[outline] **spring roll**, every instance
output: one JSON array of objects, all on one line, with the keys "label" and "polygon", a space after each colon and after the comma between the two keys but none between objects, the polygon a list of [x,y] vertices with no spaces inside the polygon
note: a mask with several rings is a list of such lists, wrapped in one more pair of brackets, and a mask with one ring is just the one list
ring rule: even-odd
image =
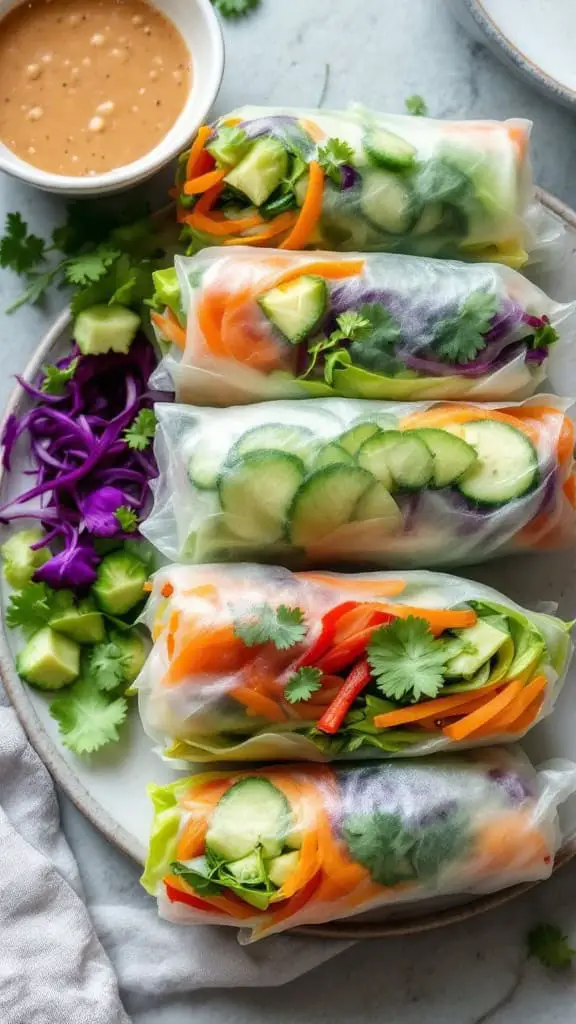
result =
[{"label": "spring roll", "polygon": [[281,568],[244,564],[232,566],[168,566],[152,577],[152,591],[143,617],[155,643],[137,682],[142,724],[167,759],[188,761],[329,760],[336,758],[412,756],[518,739],[551,711],[566,677],[572,654],[571,625],[552,615],[526,610],[491,588],[472,581],[421,570],[398,577],[388,573],[345,575],[317,572],[294,574]]},{"label": "spring roll", "polygon": [[543,217],[535,201],[528,154],[531,123],[520,118],[504,121],[445,121],[377,113],[356,105],[345,111],[244,107],[218,120],[212,127],[202,126],[190,151],[182,154],[177,174],[178,217],[192,252],[209,245],[251,244],[294,250],[384,251],[447,258],[500,262],[520,268],[532,252],[552,243],[558,248],[558,229],[542,224]]},{"label": "spring roll", "polygon": [[170,785],[149,787],[155,811],[149,850],[142,883],[157,898],[160,916],[179,924],[223,924],[242,928],[239,941],[248,942],[295,927],[332,921],[378,909],[380,918],[399,904],[452,895],[478,895],[550,876],[562,838],[556,808],[575,788],[576,765],[555,760],[536,772],[520,749],[493,748],[470,755],[334,769],[324,766],[272,766],[249,771],[229,770],[180,779]]},{"label": "spring roll", "polygon": [[[237,247],[205,250],[193,258],[177,258],[175,267],[155,272],[155,302],[165,313],[152,313],[160,342],[173,342],[159,372],[174,382],[178,401],[202,405],[231,405],[277,398],[336,396],[391,400],[449,399],[514,400],[529,397],[543,379],[550,346],[562,338],[562,347],[574,337],[574,305],[559,305],[514,270],[494,264],[467,264],[391,254],[352,256],[338,254],[290,253]],[[558,387],[562,390],[561,374],[556,374]]]},{"label": "spring roll", "polygon": [[303,568],[353,563],[394,568],[436,567],[485,561],[497,554],[570,547],[575,537],[573,456],[574,428],[565,411],[570,403],[545,394],[521,404],[503,407],[476,404],[384,403],[338,398],[274,402],[227,409],[202,409],[166,403],[157,406],[158,426],[155,450],[160,472],[151,515],[140,530],[170,561],[201,562],[255,560]]}]

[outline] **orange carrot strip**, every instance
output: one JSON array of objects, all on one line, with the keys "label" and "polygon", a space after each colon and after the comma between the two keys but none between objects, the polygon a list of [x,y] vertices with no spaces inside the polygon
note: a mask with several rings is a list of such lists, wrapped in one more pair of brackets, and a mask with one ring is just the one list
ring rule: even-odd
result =
[{"label": "orange carrot strip", "polygon": [[456,694],[427,701],[420,704],[398,709],[375,716],[374,721],[376,728],[391,728],[429,718],[443,718],[450,712],[456,711],[476,701],[502,684],[502,682],[465,693]]},{"label": "orange carrot strip", "polygon": [[330,575],[319,572],[306,571],[294,573],[296,579],[307,581],[333,587],[338,590],[360,594],[365,593],[377,598],[381,596],[396,596],[404,590],[406,585],[405,581],[397,579],[377,581],[354,579],[343,576]]},{"label": "orange carrot strip", "polygon": [[524,422],[521,417],[517,416],[515,409],[511,409],[509,414],[493,409],[484,409],[478,406],[455,405],[447,405],[435,406],[423,412],[410,414],[400,423],[400,429],[415,429],[428,426],[447,427],[454,425],[464,424],[478,420],[495,420],[514,427],[523,432],[535,443],[539,440],[540,432],[533,424]]},{"label": "orange carrot strip", "polygon": [[311,275],[320,276],[326,279],[333,280],[362,275],[365,265],[365,260],[352,259],[336,261],[316,260],[311,257],[311,262],[301,264],[282,273],[279,278],[272,283],[268,282],[264,285],[264,290],[287,283],[303,275]]},{"label": "orange carrot strip", "polygon": [[170,598],[174,591],[174,587],[170,582],[166,582],[161,589],[161,595],[165,598]]},{"label": "orange carrot strip", "polygon": [[212,354],[225,357],[226,353],[221,333],[221,324],[225,309],[225,297],[223,293],[212,293],[205,289],[197,305],[196,312],[197,323],[206,344]]},{"label": "orange carrot strip", "polygon": [[165,314],[162,315],[155,311],[151,311],[151,319],[162,335],[165,339],[172,342],[184,350],[186,343],[186,331],[181,327],[172,311],[167,309]]},{"label": "orange carrot strip", "polygon": [[458,610],[427,608],[421,608],[400,604],[389,604],[379,601],[374,607],[401,618],[412,616],[425,619],[433,632],[441,632],[447,629],[458,629],[472,627],[477,622],[477,614],[472,610]]},{"label": "orange carrot strip", "polygon": [[521,681],[515,680],[507,685],[497,696],[490,700],[481,708],[464,717],[457,722],[447,726],[443,730],[444,734],[456,742],[463,740],[490,722],[514,700],[521,691],[523,685]]},{"label": "orange carrot strip", "polygon": [[188,158],[186,170],[186,178],[192,177],[197,161],[202,151],[211,134],[212,129],[206,125],[199,126],[199,128]]},{"label": "orange carrot strip", "polygon": [[314,141],[318,142],[326,138],[326,132],[316,123],[308,119],[300,118],[300,124],[304,131],[308,133]]},{"label": "orange carrot strip", "polygon": [[297,221],[297,216],[295,212],[291,211],[287,211],[268,222],[266,228],[256,234],[232,238],[228,238],[224,241],[223,245],[256,245],[269,240],[293,227]]},{"label": "orange carrot strip", "polygon": [[243,218],[218,220],[195,209],[191,214],[184,217],[183,222],[188,224],[193,227],[202,232],[221,237],[234,234],[257,227],[265,222],[259,214],[251,215]]},{"label": "orange carrot strip", "polygon": [[531,682],[524,686],[521,692],[490,724],[494,726],[495,731],[502,730],[507,731],[507,727],[511,726],[515,726],[516,721],[541,694],[545,691],[547,684],[547,680],[546,676],[542,674],[534,678]]},{"label": "orange carrot strip", "polygon": [[143,586],[143,590],[147,593],[149,593],[153,590],[153,586],[151,582],[150,581],[146,581]]},{"label": "orange carrot strip", "polygon": [[229,696],[237,701],[256,714],[271,721],[281,722],[286,720],[286,715],[280,706],[271,699],[255,690],[242,686],[238,686],[230,691]]},{"label": "orange carrot strip", "polygon": [[251,652],[235,634],[232,625],[225,625],[190,635],[185,647],[175,659],[163,679],[164,685],[178,684],[186,677],[202,673],[213,673],[239,671],[251,656]]},{"label": "orange carrot strip", "polygon": [[289,235],[280,245],[280,249],[296,250],[305,248],[313,232],[320,217],[322,209],[324,185],[324,173],[319,163],[313,160],[309,165],[309,179],[305,198],[298,217]]},{"label": "orange carrot strip", "polygon": [[184,194],[189,195],[194,195],[201,194],[214,186],[219,184],[224,178],[227,172],[227,169],[216,169],[186,181],[183,188]]}]

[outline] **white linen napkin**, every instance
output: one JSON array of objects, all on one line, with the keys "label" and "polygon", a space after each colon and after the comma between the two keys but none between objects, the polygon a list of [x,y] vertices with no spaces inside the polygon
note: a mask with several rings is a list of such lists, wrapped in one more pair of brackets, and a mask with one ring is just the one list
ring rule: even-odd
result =
[{"label": "white linen napkin", "polygon": [[[153,1003],[158,1009],[166,999],[202,988],[279,986],[318,966],[351,944],[279,935],[247,947],[238,946],[234,929],[176,927],[158,919],[154,904],[142,890],[141,898],[127,906],[111,885],[87,908],[76,862],[61,830],[58,804],[51,777],[27,740],[12,708],[0,706],[0,1021],[5,1024],[130,1024],[121,999],[133,1014]],[[139,871],[134,864],[134,880]]]}]

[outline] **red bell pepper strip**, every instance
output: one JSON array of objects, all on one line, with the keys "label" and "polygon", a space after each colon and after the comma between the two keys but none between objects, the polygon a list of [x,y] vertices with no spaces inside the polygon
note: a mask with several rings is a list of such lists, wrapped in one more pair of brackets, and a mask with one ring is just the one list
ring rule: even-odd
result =
[{"label": "red bell pepper strip", "polygon": [[183,903],[196,909],[213,913],[215,912],[215,908],[208,903],[188,893],[181,891],[166,883],[165,884],[166,894],[170,902]]},{"label": "red bell pepper strip", "polygon": [[327,675],[337,673],[354,662],[365,653],[366,647],[376,629],[393,621],[396,616],[383,612],[374,612],[369,626],[338,644],[331,650],[316,664]]},{"label": "red bell pepper strip", "polygon": [[347,612],[356,609],[360,602],[354,601],[347,601],[336,606],[323,616],[321,622],[321,632],[312,644],[296,663],[294,670],[304,666],[313,665],[328,651],[334,639],[338,622]]},{"label": "red bell pepper strip", "polygon": [[334,699],[325,711],[317,723],[317,728],[325,733],[333,735],[337,732],[355,700],[367,685],[371,677],[371,669],[367,659],[362,659],[351,671]]}]

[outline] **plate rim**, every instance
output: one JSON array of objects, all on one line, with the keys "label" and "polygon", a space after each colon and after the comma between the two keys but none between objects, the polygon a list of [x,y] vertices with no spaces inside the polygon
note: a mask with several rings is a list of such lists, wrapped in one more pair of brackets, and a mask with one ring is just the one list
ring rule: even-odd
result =
[{"label": "plate rim", "polygon": [[482,0],[464,0],[464,4],[468,12],[485,36],[496,43],[507,57],[523,75],[565,105],[573,109],[576,105],[576,90],[570,88],[545,71],[522,51],[503,31],[499,25],[487,11]]},{"label": "plate rim", "polygon": [[[139,865],[143,863],[145,851],[142,845],[104,810],[80,781],[46,731],[26,693],[25,687],[17,675],[11,653],[3,616],[0,634],[0,677],[8,697],[30,742],[53,777],[76,807],[111,844]],[[470,919],[515,899],[541,883],[534,881],[510,887],[495,893],[479,896],[464,905],[439,911],[428,912],[408,920],[377,923],[362,922],[353,918],[339,922],[301,927],[292,932],[320,938],[345,939],[373,939],[421,933]],[[71,325],[69,309],[59,315],[43,337],[20,377],[27,381],[33,380],[53,347]],[[544,190],[537,188],[536,195],[540,202],[576,231],[576,211]],[[26,393],[18,382],[11,394],[0,421],[0,431],[10,416],[16,412]],[[554,872],[576,856],[576,837],[564,844],[556,859]],[[7,472],[0,465],[0,488]]]}]

